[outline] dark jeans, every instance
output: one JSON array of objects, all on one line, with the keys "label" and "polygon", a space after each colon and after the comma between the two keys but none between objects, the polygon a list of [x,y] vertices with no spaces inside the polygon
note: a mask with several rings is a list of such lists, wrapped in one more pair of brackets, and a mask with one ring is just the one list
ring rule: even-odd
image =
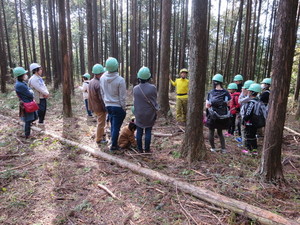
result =
[{"label": "dark jeans", "polygon": [[234,135],[235,128],[236,114],[232,115],[231,115],[230,119],[230,123],[228,131],[229,134]]},{"label": "dark jeans", "polygon": [[145,151],[148,152],[150,151],[151,135],[152,131],[152,127],[145,128],[141,128],[137,126],[137,130],[136,137],[137,141],[138,151],[141,152],[143,151],[142,139],[144,131],[145,129]]},{"label": "dark jeans", "polygon": [[111,136],[112,146],[110,147],[118,147],[118,140],[120,128],[126,115],[126,113],[122,108],[122,107],[111,106],[107,106],[106,108],[109,116],[109,118],[111,125]]},{"label": "dark jeans", "polygon": [[32,121],[27,121],[24,123],[25,135],[26,137],[30,136],[31,130],[31,123],[35,120],[30,120]]},{"label": "dark jeans", "polygon": [[88,105],[88,99],[86,99],[84,100],[86,109],[88,116],[92,116],[92,112],[89,110]]},{"label": "dark jeans", "polygon": [[257,140],[256,138],[257,128],[253,126],[246,126],[245,129],[245,143],[248,150],[253,151],[251,150],[256,149],[257,151]]},{"label": "dark jeans", "polygon": [[[209,131],[209,140],[211,147],[211,148],[215,149],[214,136],[214,131],[215,129],[210,128]],[[222,131],[222,129],[217,129],[217,133],[220,139],[221,144],[221,148],[224,149],[225,149],[225,141]]]},{"label": "dark jeans", "polygon": [[45,99],[40,99],[40,103],[38,104],[39,108],[38,113],[39,123],[43,123],[44,121],[45,116],[47,107],[47,100]]}]

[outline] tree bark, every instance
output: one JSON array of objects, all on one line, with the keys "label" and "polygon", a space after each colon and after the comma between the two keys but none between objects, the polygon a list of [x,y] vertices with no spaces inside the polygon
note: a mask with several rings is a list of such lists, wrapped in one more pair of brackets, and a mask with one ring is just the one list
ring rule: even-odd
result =
[{"label": "tree bark", "polygon": [[71,25],[71,18],[70,5],[70,1],[66,1],[66,10],[67,16],[66,14],[67,20],[67,40],[68,46],[69,64],[70,82],[70,87],[72,91],[72,92],[74,96],[74,83],[73,70],[74,66],[73,59],[73,44],[72,40]]},{"label": "tree bark", "polygon": [[18,45],[19,61],[19,66],[23,66],[22,61],[23,63],[22,59],[22,55],[21,42],[20,38],[19,23],[18,8],[17,0],[15,0],[15,11],[16,23],[17,31]]},{"label": "tree bark", "polygon": [[86,71],[85,66],[85,56],[84,51],[85,53],[84,40],[84,28],[81,16],[80,15],[80,11],[78,11],[79,16],[78,14],[79,30],[80,28],[79,35],[79,50],[80,66],[80,72],[82,76],[85,72]]},{"label": "tree bark", "polygon": [[218,70],[219,72],[218,63],[218,52],[219,38],[220,22],[220,16],[221,4],[221,0],[219,0],[218,14],[217,29],[216,44],[215,50],[214,65],[213,74],[217,73]]},{"label": "tree bark", "polygon": [[249,74],[247,74],[248,66],[249,43],[250,35],[251,13],[252,5],[252,0],[247,0],[247,6],[246,17],[245,32],[244,41],[243,56],[242,73],[244,77],[245,80],[247,80],[249,76]]},{"label": "tree bark", "polygon": [[41,0],[36,0],[37,12],[38,31],[39,40],[40,58],[40,63],[43,69],[43,74],[47,74],[47,70],[45,62],[44,42],[43,33],[42,23],[41,8]]},{"label": "tree bark", "polygon": [[94,56],[93,49],[94,51],[93,44],[93,14],[92,5],[92,1],[88,0],[86,0],[86,17],[87,35],[87,44],[88,62],[88,71],[91,75],[92,71],[92,68],[95,63],[94,60]]},{"label": "tree bark", "polygon": [[43,8],[44,10],[44,28],[45,44],[46,66],[47,70],[46,68],[47,73],[46,80],[47,83],[51,83],[52,81],[51,60],[50,55],[50,51],[48,29],[48,19],[46,11],[46,6],[45,4]]},{"label": "tree bark", "polygon": [[[3,22],[2,13],[0,16],[0,53],[1,51],[0,58],[0,63],[1,81],[1,93],[6,93],[6,83],[7,69],[7,65],[6,50],[4,34],[3,29]],[[2,6],[3,8],[3,3]]]},{"label": "tree bark", "polygon": [[298,2],[298,0],[280,0],[278,8],[278,12],[276,20],[274,47],[274,60],[272,66],[272,89],[268,106],[269,106],[269,112],[266,124],[262,158],[260,169],[260,173],[266,181],[270,181],[275,182],[284,180],[281,161],[281,150],[284,124],[286,115],[286,111],[291,75],[296,37],[295,29],[296,25],[296,17]]},{"label": "tree bark", "polygon": [[158,101],[160,105],[161,109],[161,112],[166,118],[170,109],[168,93],[169,89],[169,85],[170,63],[170,46],[171,24],[171,15],[172,1],[170,0],[164,0],[163,4],[162,5],[162,26],[161,33],[162,37],[161,42],[161,50],[160,55],[161,53],[160,64],[161,68],[160,71],[159,90],[158,97]]},{"label": "tree bark", "polygon": [[7,47],[7,53],[9,61],[9,65],[11,69],[13,66],[11,55],[10,48],[10,43],[9,38],[7,25],[6,16],[4,5],[4,1],[5,0],[1,1],[3,16],[3,22],[5,30],[6,39]]},{"label": "tree bark", "polygon": [[193,0],[192,14],[190,54],[190,65],[189,94],[187,118],[186,132],[181,150],[182,156],[186,158],[189,163],[199,160],[203,160],[206,155],[206,148],[204,143],[203,130],[203,106],[202,102],[204,98],[205,87],[207,66],[207,31],[207,8],[208,4],[207,0]]},{"label": "tree bark", "polygon": [[242,0],[240,1],[239,16],[238,24],[237,35],[237,39],[235,49],[234,64],[233,68],[233,72],[234,74],[238,74],[240,70],[239,69],[240,65],[239,60],[240,62],[240,55],[241,37],[242,20],[243,18],[243,8],[244,0]]},{"label": "tree bark", "polygon": [[61,56],[63,60],[62,66],[63,74],[63,113],[65,117],[71,117],[72,115],[71,100],[71,93],[70,72],[70,60],[68,52],[67,34],[66,27],[66,17],[65,13],[66,9],[65,4],[65,0],[60,0],[58,1],[59,13],[59,20],[60,36]]},{"label": "tree bark", "polygon": [[134,85],[136,82],[136,75],[138,70],[137,65],[137,58],[138,54],[137,49],[137,40],[138,42],[137,35],[137,27],[136,22],[138,18],[137,17],[137,0],[132,0],[131,3],[131,8],[130,27],[131,27],[130,32],[130,84]]},{"label": "tree bark", "polygon": [[100,62],[99,58],[98,37],[99,39],[98,30],[98,16],[97,12],[98,12],[97,0],[93,0],[92,4],[93,6],[93,38],[93,42],[94,50],[93,48],[94,57],[94,61],[95,63],[99,63]]}]

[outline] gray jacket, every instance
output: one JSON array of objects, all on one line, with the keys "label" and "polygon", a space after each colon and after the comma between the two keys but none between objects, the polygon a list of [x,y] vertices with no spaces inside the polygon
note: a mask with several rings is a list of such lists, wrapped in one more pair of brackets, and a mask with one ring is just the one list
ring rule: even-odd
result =
[{"label": "gray jacket", "polygon": [[119,76],[118,72],[110,73],[107,72],[102,75],[100,79],[101,94],[103,98],[106,107],[109,106],[113,106],[122,107],[125,111],[126,103],[126,85],[125,81],[123,77]]},{"label": "gray jacket", "polygon": [[[134,104],[134,108],[135,122],[138,127],[144,128],[153,127],[154,124],[156,119],[156,112],[159,108],[157,102],[157,90],[155,86],[147,82],[148,83],[142,83],[138,85],[136,85],[133,89]],[[150,102],[147,101],[149,100]]]}]

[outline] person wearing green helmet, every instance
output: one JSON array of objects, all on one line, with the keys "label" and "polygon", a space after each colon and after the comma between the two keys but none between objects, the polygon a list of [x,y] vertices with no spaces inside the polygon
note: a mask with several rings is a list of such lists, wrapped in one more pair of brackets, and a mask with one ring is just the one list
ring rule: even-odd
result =
[{"label": "person wearing green helmet", "polygon": [[230,113],[228,109],[228,105],[231,97],[228,91],[223,88],[223,75],[219,74],[214,75],[212,80],[213,84],[213,89],[208,93],[206,103],[206,110],[207,120],[206,125],[209,129],[209,140],[211,147],[210,151],[214,152],[219,151],[215,148],[214,137],[214,132],[216,128],[217,132],[220,139],[221,145],[221,152],[226,154],[225,140],[222,131],[224,129],[228,129],[229,123]]},{"label": "person wearing green helmet", "polygon": [[44,82],[42,77],[43,73],[43,69],[42,69],[41,65],[40,65],[36,63],[32,63],[30,66],[30,70],[33,74],[30,78],[28,82],[29,86],[33,89],[34,93],[35,99],[39,106],[38,115],[39,120],[38,123],[39,126],[44,126],[44,121],[47,109],[47,100],[49,97],[49,92]]},{"label": "person wearing green helmet", "polygon": [[85,103],[86,110],[88,117],[92,117],[92,113],[90,109],[89,111],[88,102],[88,87],[90,80],[90,74],[86,73],[83,75],[82,76],[82,86],[79,86],[79,89],[82,91],[84,103]]},{"label": "person wearing green helmet", "polygon": [[170,81],[172,85],[176,87],[176,94],[177,92],[176,99],[176,118],[179,123],[181,123],[185,124],[186,122],[187,107],[188,97],[188,90],[189,80],[187,79],[188,71],[188,70],[184,68],[180,70],[179,74],[180,78],[177,78],[174,82],[171,77],[170,75]]},{"label": "person wearing green helmet", "polygon": [[100,64],[95,64],[92,69],[92,73],[94,74],[94,78],[90,81],[87,87],[88,97],[88,109],[92,111],[96,116],[97,120],[97,126],[96,131],[95,140],[97,144],[106,144],[107,142],[104,131],[106,118],[106,111],[103,99],[103,95],[101,94],[100,79],[100,78],[104,73],[105,72],[103,66]]},{"label": "person wearing green helmet", "polygon": [[[244,84],[242,88],[242,91],[239,97],[238,103],[240,104],[240,110],[241,108],[240,116],[243,112],[242,113],[243,108],[243,105],[250,101],[250,99],[248,89],[249,88],[251,84],[256,83],[252,80],[247,80]],[[236,142],[237,140],[240,144],[241,142],[241,146],[245,146],[245,130],[244,126],[241,126],[241,138],[236,138]],[[237,122],[241,123],[241,116],[238,117],[239,121]]]},{"label": "person wearing green helmet", "polygon": [[28,79],[27,71],[22,67],[17,67],[13,69],[14,78],[15,77],[16,78],[15,89],[17,95],[20,101],[19,114],[19,115],[24,122],[24,128],[25,136],[24,136],[26,139],[30,137],[31,129],[31,124],[38,118],[37,111],[29,113],[24,110],[22,102],[29,103],[27,102],[32,102],[34,99],[34,95],[33,90],[29,87],[25,81],[26,80]]},{"label": "person wearing green helmet", "polygon": [[[134,107],[135,123],[137,127],[137,131],[136,135],[138,151],[141,153],[145,152],[148,153],[150,152],[151,137],[152,133],[152,128],[154,125],[157,117],[156,113],[159,109],[157,101],[157,90],[155,85],[149,83],[151,78],[151,74],[149,68],[145,67],[141,67],[138,72],[137,77],[139,82],[140,83],[133,88]],[[144,149],[143,147],[142,138],[145,131]]]},{"label": "person wearing green helmet", "polygon": [[[236,119],[239,114],[240,110],[240,103],[239,105],[238,100],[240,93],[241,92],[237,92],[238,86],[236,83],[230,83],[227,88],[228,92],[230,93],[231,99],[229,105],[231,117],[230,118],[230,123],[229,128],[227,133],[225,133],[225,136],[230,136],[234,135],[236,124]],[[241,128],[238,123],[237,129],[238,127],[238,133],[240,137],[241,133]]]},{"label": "person wearing green helmet", "polygon": [[257,127],[255,126],[254,115],[254,111],[259,103],[259,100],[258,95],[261,91],[261,87],[260,84],[254,83],[249,86],[248,90],[249,94],[249,101],[242,106],[243,110],[242,111],[242,122],[245,128],[245,145],[247,149],[248,150],[242,150],[242,153],[246,154],[257,155],[257,137],[256,139]]},{"label": "person wearing green helmet", "polygon": [[243,84],[243,80],[244,80],[242,75],[241,74],[237,74],[236,76],[235,74],[234,81],[233,79],[234,83],[236,83],[238,87],[237,92],[241,92]]},{"label": "person wearing green helmet", "polygon": [[271,82],[271,78],[264,78],[262,82],[261,83],[262,92],[260,96],[260,100],[266,105],[267,105],[269,101],[270,91]]},{"label": "person wearing green helmet", "polygon": [[111,125],[111,141],[110,152],[114,152],[119,150],[118,141],[119,134],[121,126],[126,115],[126,85],[125,81],[123,77],[119,75],[118,70],[118,62],[116,58],[110,57],[106,60],[105,66],[107,71],[101,76],[100,81],[101,92]]}]

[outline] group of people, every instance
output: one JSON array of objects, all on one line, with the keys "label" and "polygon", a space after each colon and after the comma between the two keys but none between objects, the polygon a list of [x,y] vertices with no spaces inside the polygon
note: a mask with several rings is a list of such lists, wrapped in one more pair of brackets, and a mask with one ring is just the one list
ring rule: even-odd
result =
[{"label": "group of people", "polygon": [[[156,86],[150,83],[151,75],[149,68],[145,67],[140,68],[137,74],[138,84],[133,89],[133,105],[132,110],[134,117],[126,127],[121,128],[126,115],[126,86],[124,78],[118,74],[119,63],[116,58],[110,57],[106,60],[104,68],[101,64],[95,64],[92,69],[93,78],[87,73],[82,76],[83,82],[81,88],[88,117],[92,117],[94,115],[97,119],[97,125],[95,139],[97,144],[107,144],[108,141],[106,137],[105,130],[106,121],[110,121],[110,128],[111,140],[110,151],[114,152],[122,148],[127,148],[131,146],[136,146],[138,151],[141,153],[150,151],[152,129],[156,120],[157,114],[159,107],[157,101],[157,91]],[[212,79],[213,89],[207,94],[206,105],[206,118],[204,122],[209,129],[209,141],[212,152],[220,151],[223,153],[227,153],[223,131],[227,129],[226,136],[238,135],[236,140],[242,143],[247,149],[242,149],[242,153],[256,155],[257,153],[257,130],[263,126],[265,121],[258,124],[260,119],[258,112],[262,111],[267,112],[267,106],[269,99],[271,82],[271,78],[264,78],[260,85],[249,79],[243,84],[243,76],[239,74],[234,77],[233,82],[228,85],[226,90],[223,86],[224,81],[222,74],[215,74]],[[20,101],[20,115],[24,122],[25,138],[29,138],[31,124],[38,119],[38,124],[43,127],[47,106],[48,90],[42,78],[42,67],[36,63],[31,63],[30,68],[32,75],[28,81],[27,71],[21,67],[16,67],[12,72],[17,79],[15,89]],[[170,83],[176,87],[176,118],[179,123],[185,124],[186,120],[189,81],[187,78],[188,70],[184,68],[179,71],[179,77],[174,81],[170,78]],[[26,112],[22,106],[24,104],[35,100],[38,105],[38,110],[33,112]],[[214,133],[216,129],[220,139],[221,149],[216,149],[214,141]]]},{"label": "group of people", "polygon": [[[243,76],[239,74],[234,77],[233,82],[228,85],[226,90],[223,86],[224,80],[222,74],[215,74],[212,79],[213,89],[207,94],[206,105],[206,119],[203,120],[205,124],[209,129],[209,133],[208,137],[211,148],[209,149],[213,152],[221,151],[222,153],[226,153],[225,139],[223,135],[223,130],[227,130],[225,134],[227,136],[232,136],[236,134],[236,141],[243,143],[239,145],[247,148],[241,151],[246,154],[257,155],[257,131],[265,125],[265,121],[267,114],[267,106],[269,99],[271,82],[271,78],[264,78],[260,85],[251,80],[247,80],[244,84]],[[185,124],[186,119],[188,96],[188,90],[189,80],[187,79],[188,71],[186,68],[180,70],[179,77],[174,81],[170,78],[171,84],[176,87],[176,118],[179,124]],[[216,149],[214,141],[214,133],[216,129],[220,139],[221,149]]]},{"label": "group of people", "polygon": [[215,147],[214,138],[214,131],[216,128],[221,144],[220,152],[226,153],[225,141],[222,130],[228,130],[225,134],[227,136],[231,136],[236,133],[238,137],[235,139],[239,142],[242,142],[241,146],[246,147],[241,152],[245,154],[257,155],[257,130],[265,126],[265,122],[267,115],[267,107],[269,99],[271,82],[271,78],[264,78],[260,85],[251,80],[248,80],[243,84],[243,76],[239,74],[234,77],[234,82],[229,84],[226,90],[223,86],[223,77],[221,74],[217,74],[212,78],[213,89],[208,93],[206,103],[206,114],[207,116],[206,125],[209,129],[209,142],[211,146],[211,151],[215,152],[219,150]]},{"label": "group of people", "polygon": [[[44,121],[46,113],[47,107],[47,99],[49,96],[49,92],[43,80],[42,75],[43,70],[40,64],[34,63],[33,62],[30,66],[30,71],[32,75],[28,81],[28,76],[27,73],[29,72],[22,67],[17,67],[13,69],[13,74],[16,79],[15,88],[16,93],[20,101],[19,108],[20,108],[19,113],[20,116],[24,122],[24,126],[25,138],[30,138],[31,130],[31,126],[34,121],[38,119],[38,125],[42,127],[44,126]],[[38,110],[31,112],[25,112],[23,103],[29,103],[35,101],[38,106]]]},{"label": "group of people", "polygon": [[[82,89],[88,116],[92,116],[92,113],[97,117],[97,126],[95,140],[97,144],[105,144],[108,142],[105,134],[105,126],[107,119],[110,123],[110,128],[111,140],[110,151],[114,152],[122,148],[126,148],[137,145],[137,149],[139,153],[150,152],[150,148],[152,128],[156,119],[156,113],[158,109],[157,98],[157,90],[155,86],[149,83],[151,76],[149,68],[143,67],[139,70],[137,76],[139,84],[134,87],[133,92],[134,101],[133,104],[133,113],[135,117],[131,122],[120,131],[122,125],[126,115],[126,86],[124,78],[119,75],[118,70],[119,65],[117,59],[110,57],[105,61],[105,68],[100,64],[95,64],[92,69],[92,72],[94,76],[92,80],[89,80],[89,74],[84,74]],[[143,146],[143,135],[145,135]],[[136,131],[136,142],[135,139],[135,129]]]}]

